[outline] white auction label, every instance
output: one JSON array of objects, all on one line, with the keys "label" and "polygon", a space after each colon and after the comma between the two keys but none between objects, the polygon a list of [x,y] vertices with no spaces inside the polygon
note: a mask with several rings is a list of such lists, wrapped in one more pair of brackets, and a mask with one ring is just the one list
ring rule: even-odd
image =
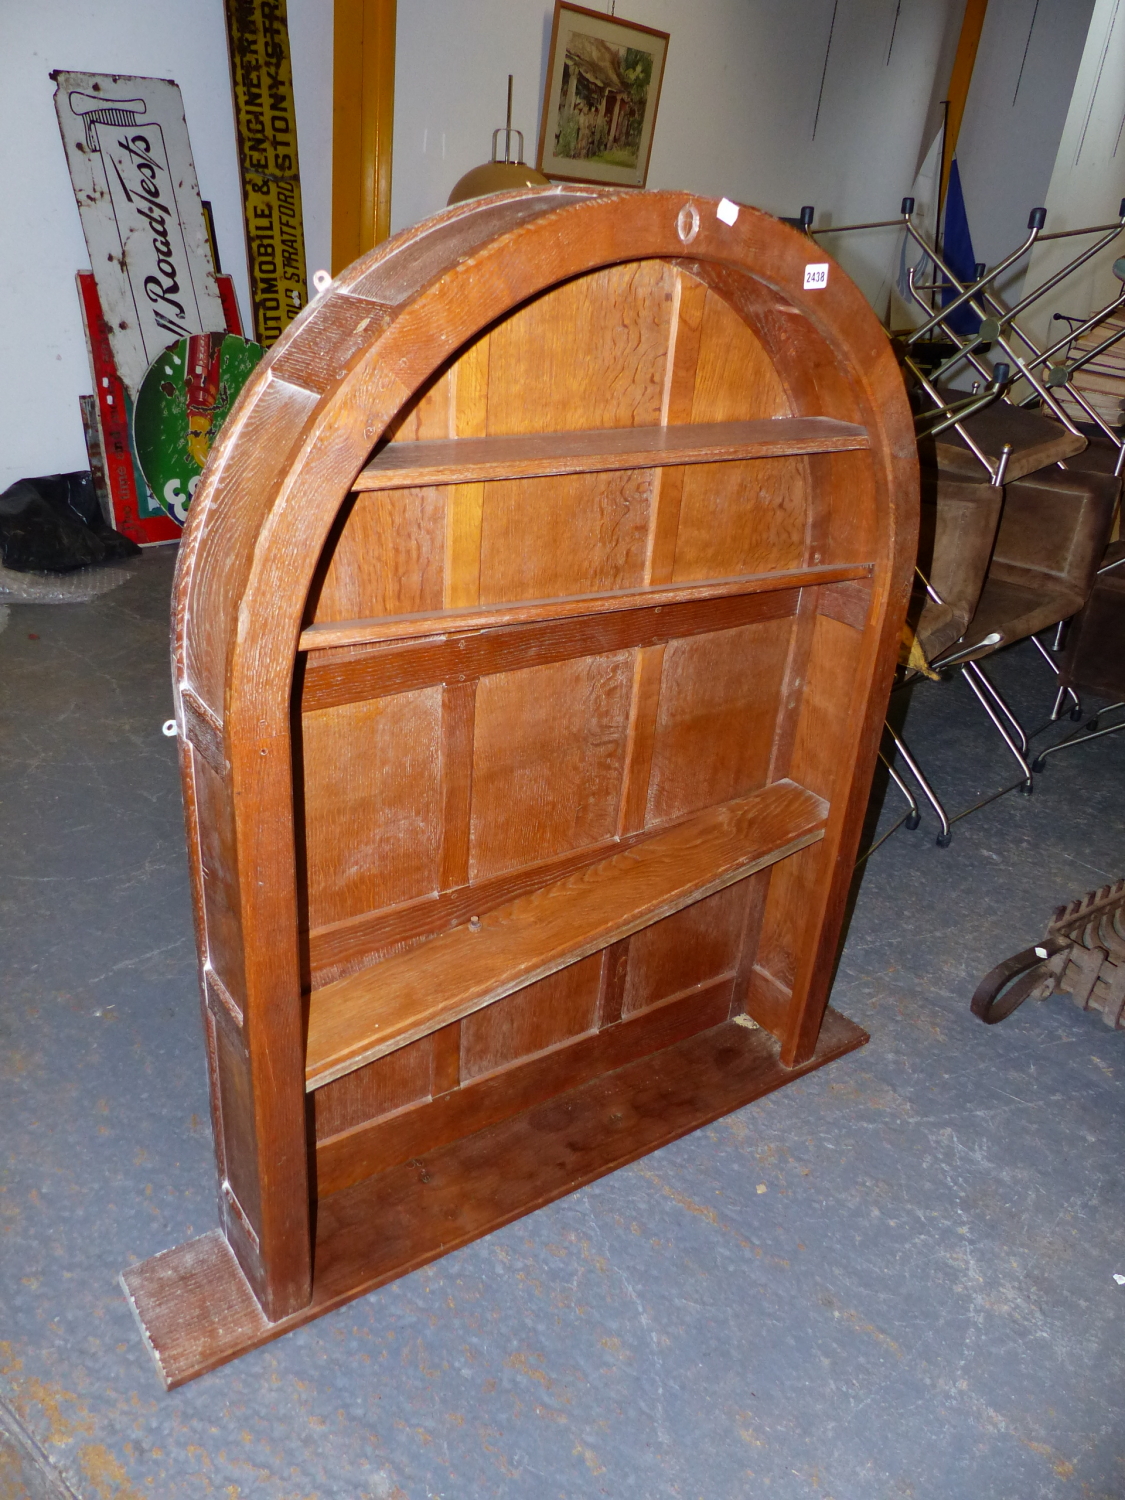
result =
[{"label": "white auction label", "polygon": [[721,221],[729,226],[733,226],[738,218],[740,210],[739,205],[724,197],[717,206],[716,212],[717,216]]},{"label": "white auction label", "polygon": [[804,271],[804,289],[824,289],[827,285],[829,269],[829,263],[806,264]]}]

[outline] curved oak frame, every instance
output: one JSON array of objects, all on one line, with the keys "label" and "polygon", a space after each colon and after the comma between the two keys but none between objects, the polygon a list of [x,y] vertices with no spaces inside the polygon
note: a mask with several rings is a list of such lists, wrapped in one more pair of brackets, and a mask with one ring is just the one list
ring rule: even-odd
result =
[{"label": "curved oak frame", "polygon": [[[334,1303],[314,1295],[315,1204],[306,1092],[308,1014],[298,913],[299,839],[295,827],[293,715],[295,673],[319,626],[309,619],[309,595],[339,512],[355,489],[377,487],[380,469],[405,443],[379,448],[414,400],[471,340],[550,288],[622,262],[666,261],[717,295],[751,329],[774,364],[791,418],[826,418],[860,437],[797,444],[808,500],[799,614],[810,611],[805,647],[819,615],[843,622],[857,635],[849,707],[813,790],[828,806],[803,867],[808,908],[783,1007],[760,974],[738,1004],[778,1037],[782,1068],[813,1066],[821,1024],[910,581],[917,526],[916,449],[900,376],[883,331],[854,285],[833,266],[826,287],[804,288],[810,242],[769,216],[743,207],[733,227],[719,218],[713,201],[679,193],[633,193],[566,187],[515,192],[459,206],[393,239],[349,267],[299,318],[258,367],[228,419],[195,495],[181,547],[174,595],[172,660],[212,1093],[223,1234],[258,1304],[239,1314],[253,1323],[225,1347],[176,1360],[156,1347],[166,1382],[172,1385]],[[127,1285],[153,1347],[170,1339],[153,1287],[131,1271]],[[375,1282],[334,1291],[335,1303]],[[790,707],[803,684],[790,674]],[[816,762],[816,746],[794,752]],[[180,1288],[192,1278],[178,1262]]]}]

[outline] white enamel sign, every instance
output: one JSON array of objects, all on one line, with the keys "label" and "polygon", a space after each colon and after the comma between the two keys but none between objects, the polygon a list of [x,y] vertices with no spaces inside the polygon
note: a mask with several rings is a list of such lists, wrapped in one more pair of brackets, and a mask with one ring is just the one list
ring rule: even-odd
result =
[{"label": "white enamel sign", "polygon": [[223,331],[225,319],[214,273],[179,87],[172,81],[147,78],[57,71],[55,104],[86,241],[117,367],[131,396],[136,393],[153,358],[168,345],[193,334]]}]

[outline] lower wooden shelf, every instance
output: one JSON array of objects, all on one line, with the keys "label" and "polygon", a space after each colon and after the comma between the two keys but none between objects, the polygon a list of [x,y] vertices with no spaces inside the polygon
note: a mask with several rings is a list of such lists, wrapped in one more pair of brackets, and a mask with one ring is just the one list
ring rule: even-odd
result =
[{"label": "lower wooden shelf", "polygon": [[277,1323],[267,1322],[222,1233],[216,1230],[128,1269],[121,1281],[166,1388],[171,1389],[442,1256],[746,1104],[865,1044],[868,1034],[829,1007],[811,1060],[789,1071],[779,1063],[777,1042],[768,1032],[728,1021],[598,1078],[509,1119],[321,1199],[317,1207],[313,1297],[305,1309]]},{"label": "lower wooden shelf", "polygon": [[739,799],[705,809],[614,854],[413,948],[311,992],[306,1060],[306,1088],[310,1091],[546,976],[821,839],[828,808],[822,798],[791,780],[780,780]]}]

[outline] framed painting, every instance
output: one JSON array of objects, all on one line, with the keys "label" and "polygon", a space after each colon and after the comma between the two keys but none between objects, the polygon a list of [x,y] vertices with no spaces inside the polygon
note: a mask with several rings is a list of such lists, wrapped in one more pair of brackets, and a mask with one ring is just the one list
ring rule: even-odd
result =
[{"label": "framed painting", "polygon": [[537,160],[538,169],[552,179],[642,188],[646,182],[656,115],[669,38],[669,34],[560,0],[556,0]]}]

